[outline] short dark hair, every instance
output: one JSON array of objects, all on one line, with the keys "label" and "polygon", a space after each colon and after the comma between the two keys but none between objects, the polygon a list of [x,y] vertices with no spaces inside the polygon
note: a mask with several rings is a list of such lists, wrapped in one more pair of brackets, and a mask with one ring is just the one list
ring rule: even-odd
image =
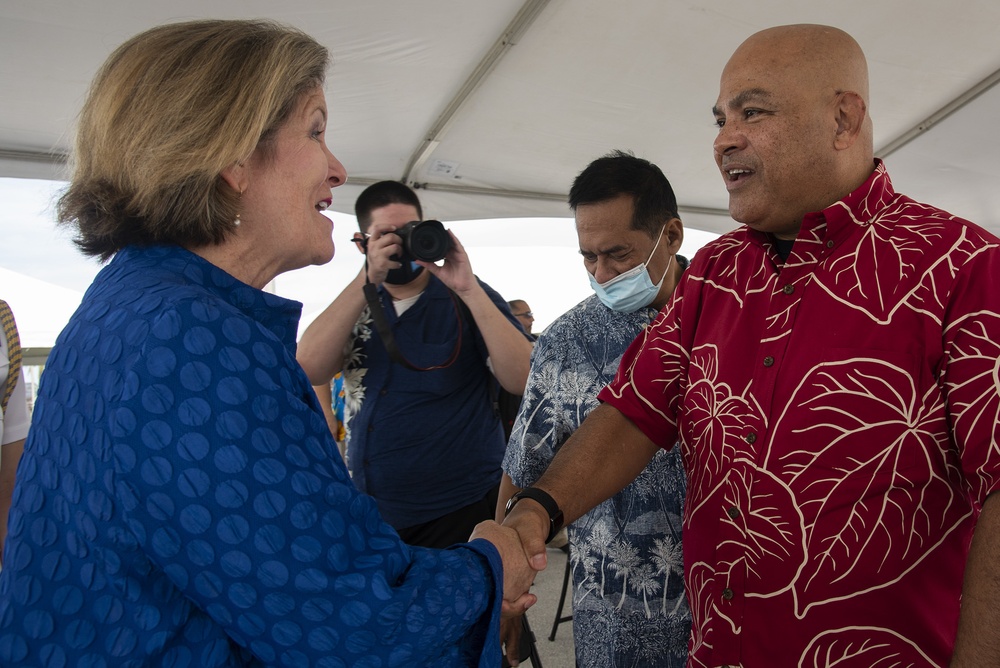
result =
[{"label": "short dark hair", "polygon": [[678,218],[676,198],[669,182],[660,169],[653,163],[620,150],[616,150],[593,161],[576,177],[570,190],[568,204],[574,212],[579,205],[600,203],[625,195],[631,195],[635,203],[631,228],[647,232],[652,238],[657,235],[666,221],[672,218]]},{"label": "short dark hair", "polygon": [[386,180],[375,183],[367,187],[358,197],[355,204],[355,212],[361,231],[365,232],[372,222],[372,212],[378,209],[391,204],[411,205],[416,209],[419,219],[423,219],[422,208],[419,199],[414,191],[406,185],[397,181]]}]

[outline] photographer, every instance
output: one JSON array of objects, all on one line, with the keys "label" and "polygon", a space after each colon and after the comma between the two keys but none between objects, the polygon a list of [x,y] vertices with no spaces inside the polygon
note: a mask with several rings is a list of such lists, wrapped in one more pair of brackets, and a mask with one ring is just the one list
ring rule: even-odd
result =
[{"label": "photographer", "polygon": [[[347,456],[352,478],[359,489],[375,498],[383,515],[408,544],[442,548],[467,539],[476,523],[493,517],[505,443],[496,407],[497,383],[516,395],[524,391],[532,345],[515,321],[502,297],[475,277],[463,247],[453,234],[442,266],[412,258],[413,227],[396,234],[408,223],[424,219],[419,200],[409,186],[384,180],[365,189],[354,205],[361,233],[355,236],[356,245],[366,256],[366,264],[357,277],[303,333],[296,355],[313,385],[327,383],[339,370],[344,372],[348,417]],[[384,319],[390,341],[381,333],[365,295],[366,283]]]}]

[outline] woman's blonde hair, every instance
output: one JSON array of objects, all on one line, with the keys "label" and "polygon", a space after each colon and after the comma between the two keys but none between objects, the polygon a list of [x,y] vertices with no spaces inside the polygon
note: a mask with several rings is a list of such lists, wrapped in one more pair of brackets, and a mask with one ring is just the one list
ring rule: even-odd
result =
[{"label": "woman's blonde hair", "polygon": [[329,61],[328,50],[300,30],[267,21],[203,20],[159,26],[138,35],[121,45],[98,71],[81,113],[75,142],[73,178],[58,204],[58,222],[77,226],[76,244],[87,254],[106,260],[126,245],[163,243],[195,246],[221,242],[233,230],[241,196],[219,176],[225,168],[247,160],[259,145],[266,158],[275,131],[288,117],[303,94],[322,86]]}]

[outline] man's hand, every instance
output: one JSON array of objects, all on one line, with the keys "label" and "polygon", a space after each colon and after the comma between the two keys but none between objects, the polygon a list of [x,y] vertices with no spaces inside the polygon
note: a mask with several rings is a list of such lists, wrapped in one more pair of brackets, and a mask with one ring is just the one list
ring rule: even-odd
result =
[{"label": "man's hand", "polygon": [[547,511],[538,503],[532,499],[522,498],[513,508],[510,513],[505,519],[502,526],[513,529],[517,534],[521,543],[522,549],[531,567],[536,571],[542,571],[547,566],[547,557],[545,549],[545,539],[548,535],[550,523]]},{"label": "man's hand", "polygon": [[474,275],[469,258],[464,248],[455,235],[449,230],[448,232],[452,240],[452,247],[448,252],[442,266],[438,266],[432,263],[420,261],[418,263],[435,276],[461,297],[465,297],[467,293],[480,287]]},{"label": "man's hand", "polygon": [[537,601],[537,597],[528,592],[539,569],[532,568],[523,549],[518,535],[514,530],[501,526],[491,520],[479,523],[475,528],[470,540],[481,538],[490,541],[499,552],[503,566],[503,594],[502,617],[515,617],[522,614]]},{"label": "man's hand", "polygon": [[395,234],[396,226],[383,223],[373,223],[369,229],[366,253],[367,259],[367,276],[369,281],[376,285],[380,285],[384,282],[389,271],[401,267],[401,263],[391,259],[392,255],[398,257],[402,254],[402,239]]},{"label": "man's hand", "polygon": [[513,667],[519,666],[519,651],[523,626],[523,621],[521,616],[510,618],[504,618],[501,622],[500,632],[501,648],[506,657],[508,664]]}]

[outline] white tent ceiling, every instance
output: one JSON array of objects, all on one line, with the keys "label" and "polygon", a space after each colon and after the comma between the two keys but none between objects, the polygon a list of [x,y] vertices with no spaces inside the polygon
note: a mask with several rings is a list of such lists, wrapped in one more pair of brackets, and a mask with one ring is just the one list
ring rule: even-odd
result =
[{"label": "white tent ceiling", "polygon": [[326,85],[331,114],[328,143],[347,168],[352,182],[335,193],[334,209],[349,212],[360,188],[377,179],[402,179],[422,186],[427,215],[447,220],[495,217],[569,215],[563,200],[572,178],[587,162],[613,148],[629,149],[660,164],[674,185],[686,225],[720,233],[735,226],[725,213],[728,198],[712,159],[713,119],[709,111],[717,96],[719,72],[732,50],[749,34],[767,26],[800,22],[828,23],[856,36],[869,57],[876,144],[900,190],[1000,232],[996,121],[1000,116],[1000,43],[994,31],[1000,23],[1000,3],[995,0],[845,0],[819,3],[784,0],[713,4],[678,0],[366,0],[175,0],[151,3],[141,0],[0,0],[0,176],[59,177],[59,160],[51,158],[68,150],[73,120],[95,70],[114,47],[133,34],[159,23],[201,17],[269,17],[300,27],[328,46],[335,60]]}]

